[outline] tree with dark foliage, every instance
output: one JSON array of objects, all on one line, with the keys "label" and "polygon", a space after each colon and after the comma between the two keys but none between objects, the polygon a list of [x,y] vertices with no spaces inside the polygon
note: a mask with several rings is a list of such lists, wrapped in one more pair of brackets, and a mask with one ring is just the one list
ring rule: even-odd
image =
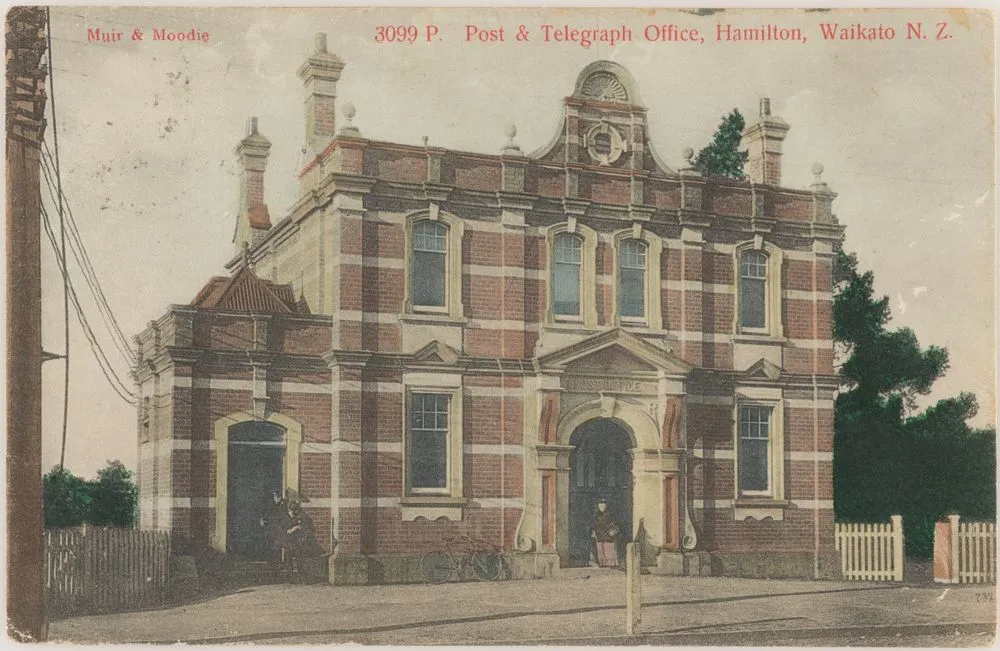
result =
[{"label": "tree with dark foliage", "polygon": [[58,528],[79,526],[87,521],[92,499],[87,482],[64,469],[57,466],[43,477],[42,482],[44,524],[45,528]]},{"label": "tree with dark foliage", "polygon": [[695,167],[705,176],[709,176],[739,179],[744,178],[744,166],[750,156],[748,152],[739,148],[745,124],[745,120],[740,112],[735,109],[730,114],[724,116],[710,144],[701,149],[694,160]]},{"label": "tree with dark foliage", "polygon": [[131,527],[134,523],[138,505],[138,491],[131,472],[119,460],[109,461],[107,466],[99,471],[97,481],[92,483],[93,502],[91,508],[90,523],[98,525],[120,527]]},{"label": "tree with dark foliage", "polygon": [[923,349],[911,329],[887,330],[891,316],[887,297],[875,297],[872,272],[858,273],[856,256],[839,252],[836,262],[833,318],[842,389],[835,406],[834,504],[838,521],[886,521],[894,512],[903,515],[908,554],[929,558],[933,545],[933,523],[949,513],[957,513],[967,519],[995,519],[995,428],[971,428],[967,422],[979,409],[974,394],[968,393],[939,401],[921,412],[917,406],[917,397],[929,394],[935,380],[947,372],[949,361],[947,350],[934,346]]},{"label": "tree with dark foliage", "polygon": [[116,459],[99,471],[96,481],[88,481],[74,475],[63,468],[55,467],[43,477],[43,505],[45,528],[74,527],[83,524],[128,528],[134,526],[138,504],[138,491],[131,471]]}]

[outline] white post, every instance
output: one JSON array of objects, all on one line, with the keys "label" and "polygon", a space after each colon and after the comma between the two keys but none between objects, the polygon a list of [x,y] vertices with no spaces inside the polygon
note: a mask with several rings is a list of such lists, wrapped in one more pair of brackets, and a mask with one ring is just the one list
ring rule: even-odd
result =
[{"label": "white post", "polygon": [[891,515],[893,550],[893,581],[903,581],[903,569],[905,561],[903,524],[901,515]]},{"label": "white post", "polygon": [[635,635],[639,633],[641,621],[641,567],[640,548],[635,542],[626,543],[626,582],[627,586],[626,601],[626,629],[627,635]]},{"label": "white post", "polygon": [[959,526],[960,516],[957,514],[949,514],[948,518],[950,522],[951,556],[951,583],[960,583],[960,551],[959,546],[960,542],[959,533]]}]

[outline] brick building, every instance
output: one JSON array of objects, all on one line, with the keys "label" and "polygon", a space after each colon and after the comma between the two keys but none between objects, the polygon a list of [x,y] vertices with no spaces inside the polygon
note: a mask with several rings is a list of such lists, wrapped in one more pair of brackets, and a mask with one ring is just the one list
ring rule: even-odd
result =
[{"label": "brick building", "polygon": [[646,561],[656,572],[804,576],[834,574],[832,480],[834,371],[831,325],[832,258],[844,231],[830,211],[834,195],[819,176],[807,191],[781,187],[781,145],[790,127],[762,99],[759,118],[745,130],[743,145],[750,151],[747,181],[703,178],[690,164],[673,171],[657,156],[648,135],[648,117],[632,75],[618,64],[600,60],[584,68],[564,103],[563,122],[548,146],[528,155],[515,144],[516,130],[498,155],[370,141],[349,123],[354,107],[344,105],[345,126],[335,118],[336,87],[345,65],[318,36],[314,52],[299,70],[306,92],[306,158],[299,174],[300,198],[287,215],[273,224],[264,200],[264,172],[270,144],[254,123],[236,151],[242,165],[241,199],[230,278],[213,278],[190,306],[174,306],[140,336],[141,362],[138,368],[141,523],[200,545],[251,556],[262,551],[256,523],[273,489],[293,488],[305,495],[323,546],[332,550],[330,580],[341,583],[416,579],[420,553],[440,547],[444,535],[467,532],[504,546],[520,576],[585,562],[594,503],[603,496],[629,536],[643,535]]}]

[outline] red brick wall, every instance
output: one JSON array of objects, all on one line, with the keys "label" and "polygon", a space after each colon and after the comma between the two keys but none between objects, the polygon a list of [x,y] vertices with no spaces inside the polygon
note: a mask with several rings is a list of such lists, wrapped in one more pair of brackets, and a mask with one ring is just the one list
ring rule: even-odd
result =
[{"label": "red brick wall", "polygon": [[338,551],[344,553],[396,554],[405,553],[414,554],[444,549],[444,538],[464,533],[502,545],[509,550],[513,549],[513,539],[521,513],[520,508],[512,506],[504,510],[504,534],[501,540],[501,509],[497,507],[483,508],[467,507],[464,511],[462,521],[435,520],[431,521],[421,518],[411,522],[402,522],[399,509],[382,507],[341,508],[341,528],[343,539]]},{"label": "red brick wall", "polygon": [[[786,509],[783,521],[747,519],[743,521],[734,521],[732,509],[706,509],[701,514],[701,531],[698,543],[708,549],[729,552],[772,552],[813,551],[815,543],[815,511],[806,509]],[[825,509],[818,511],[821,550],[833,550],[833,509]]]}]

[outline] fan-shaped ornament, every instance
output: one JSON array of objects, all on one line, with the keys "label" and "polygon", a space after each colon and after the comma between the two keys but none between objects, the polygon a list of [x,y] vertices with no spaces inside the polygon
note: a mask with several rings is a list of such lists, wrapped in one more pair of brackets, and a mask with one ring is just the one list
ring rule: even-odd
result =
[{"label": "fan-shaped ornament", "polygon": [[601,71],[593,74],[584,81],[581,90],[582,96],[598,99],[604,101],[628,102],[628,94],[625,87],[617,77],[610,73]]}]

